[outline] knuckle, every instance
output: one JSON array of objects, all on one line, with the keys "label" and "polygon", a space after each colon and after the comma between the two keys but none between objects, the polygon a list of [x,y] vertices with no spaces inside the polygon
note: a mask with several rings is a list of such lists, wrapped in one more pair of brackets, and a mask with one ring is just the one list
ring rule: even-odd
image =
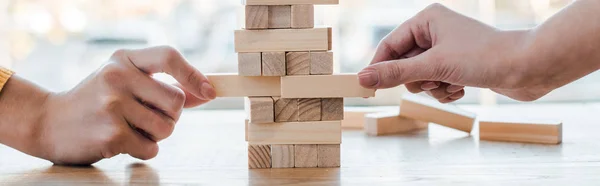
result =
[{"label": "knuckle", "polygon": [[125,70],[117,63],[108,63],[101,68],[98,74],[99,77],[104,81],[112,85],[122,82],[123,78],[125,74]]},{"label": "knuckle", "polygon": [[108,95],[110,96],[105,96],[101,98],[100,105],[100,111],[103,112],[109,112],[117,110],[117,109],[119,106],[119,100],[120,100],[118,96]]},{"label": "knuckle", "polygon": [[[122,142],[122,141],[126,135],[125,131],[120,128],[121,127],[116,126],[112,126],[106,133],[102,135],[102,139],[100,141],[101,145],[105,147],[106,148],[111,149],[111,152],[118,152],[114,149],[118,149],[118,148]],[[106,154],[109,155],[111,154]]]},{"label": "knuckle", "polygon": [[155,124],[158,130],[154,137],[158,139],[155,140],[160,141],[169,137],[174,131],[175,126],[175,122],[172,120],[162,119],[158,119],[160,120],[155,120],[156,122]]},{"label": "knuckle", "polygon": [[193,71],[189,71],[185,76],[186,82],[187,82],[191,84],[200,84],[200,80],[201,81],[198,75]]},{"label": "knuckle", "polygon": [[170,62],[179,60],[182,56],[180,52],[178,50],[171,46],[160,46],[159,48],[163,51],[162,62],[166,64],[169,64]]},{"label": "knuckle", "polygon": [[171,96],[173,100],[174,107],[173,109],[174,111],[178,111],[182,109],[186,99],[186,96],[183,90],[177,88],[173,88],[172,94]]},{"label": "knuckle", "polygon": [[111,56],[111,59],[118,61],[120,61],[126,57],[129,50],[125,49],[120,49],[116,50]]},{"label": "knuckle", "polygon": [[388,62],[389,65],[387,65],[384,75],[383,80],[387,80],[398,81],[402,80],[404,72],[403,68],[399,66],[401,65],[400,64],[395,62]]}]

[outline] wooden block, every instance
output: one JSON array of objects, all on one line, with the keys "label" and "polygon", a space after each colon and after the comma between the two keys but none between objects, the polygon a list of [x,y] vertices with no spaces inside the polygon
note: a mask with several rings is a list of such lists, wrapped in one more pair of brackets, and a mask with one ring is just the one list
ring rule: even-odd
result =
[{"label": "wooden block", "polygon": [[310,52],[288,52],[286,55],[286,66],[287,70],[286,71],[287,75],[310,75]]},{"label": "wooden block", "polygon": [[322,110],[321,113],[321,120],[324,121],[334,121],[343,120],[344,118],[344,99],[342,98],[323,98],[321,103]]},{"label": "wooden block", "polygon": [[271,145],[272,168],[294,168],[294,145]]},{"label": "wooden block", "polygon": [[354,130],[359,129],[361,130],[364,129],[365,115],[369,113],[365,112],[351,111],[348,111],[344,112],[344,118],[342,121],[342,129],[350,129]]},{"label": "wooden block", "polygon": [[373,113],[365,115],[365,122],[364,129],[367,134],[375,136],[404,133],[426,128],[428,127],[428,122],[419,121],[400,116],[399,116],[397,112],[384,112],[382,113]]},{"label": "wooden block", "polygon": [[291,5],[291,27],[294,28],[313,28],[314,26],[314,5],[310,4],[307,4],[303,5]]},{"label": "wooden block", "polygon": [[341,121],[315,121],[313,122],[288,122],[272,123],[260,124],[250,123],[248,130],[248,139],[250,143],[255,144],[341,144]]},{"label": "wooden block", "polygon": [[218,97],[237,97],[260,96],[280,96],[281,86],[280,77],[248,77],[240,76],[236,74],[215,74],[206,76],[215,89]]},{"label": "wooden block", "polygon": [[286,74],[286,66],[285,68],[286,62],[286,56],[285,52],[263,52],[262,55],[262,75],[265,76],[285,76]]},{"label": "wooden block", "polygon": [[286,5],[307,4],[322,4],[320,5],[327,4],[339,4],[339,0],[244,0],[241,2],[245,5]]},{"label": "wooden block", "polygon": [[400,108],[400,115],[409,118],[421,121],[430,122],[445,126],[451,128],[470,133],[473,127],[476,115],[475,114],[461,109],[455,106],[448,104],[443,104],[431,99],[429,99],[416,95],[408,94],[403,97]]},{"label": "wooden block", "polygon": [[250,105],[250,109],[249,122],[254,124],[255,123],[273,123],[274,121],[274,106],[273,99],[270,97],[248,97],[247,100],[249,100]]},{"label": "wooden block", "polygon": [[268,9],[268,28],[291,28],[291,6],[289,5],[270,5]]},{"label": "wooden block", "polygon": [[375,97],[375,90],[363,88],[358,82],[358,78],[356,74],[343,74],[339,75],[322,75],[300,76],[287,76],[281,78],[281,98],[328,98],[351,97]]},{"label": "wooden block", "polygon": [[298,99],[293,98],[291,99],[282,99],[278,97],[273,97],[274,102],[275,114],[275,122],[292,122],[299,121],[299,114]]},{"label": "wooden block", "polygon": [[249,168],[253,169],[264,168],[271,168],[271,152],[270,145],[258,145],[250,144],[252,145],[248,145],[248,162]]},{"label": "wooden block", "polygon": [[322,107],[320,98],[303,98],[298,100],[299,114],[299,118],[298,116],[299,121],[321,121],[321,113]]},{"label": "wooden block", "polygon": [[340,166],[340,159],[341,161],[340,154],[340,145],[338,144],[328,145],[324,145],[320,144],[317,148],[318,148],[318,153],[317,151],[318,157],[318,167],[329,168],[341,167]]},{"label": "wooden block", "polygon": [[261,53],[238,53],[238,75],[243,76],[261,76],[262,74],[262,60]]},{"label": "wooden block", "polygon": [[551,144],[558,144],[562,143],[562,122],[558,121],[549,121],[524,119],[514,120],[510,120],[504,119],[504,121],[500,120],[491,120],[481,119],[479,122],[479,135],[481,140],[516,142],[532,143]]},{"label": "wooden block", "polygon": [[295,159],[294,163],[296,168],[314,168],[318,166],[318,146],[314,144],[296,144],[298,145],[294,145],[295,150],[294,148],[295,153],[294,157]]},{"label": "wooden block", "polygon": [[330,38],[331,28],[314,28],[310,29],[280,29],[258,30],[236,30],[234,35],[235,37],[235,51],[238,52],[282,52],[305,51],[325,51],[330,50],[329,42]]},{"label": "wooden block", "polygon": [[248,139],[248,131],[249,119],[245,119],[245,140],[247,143]]},{"label": "wooden block", "polygon": [[268,6],[256,5],[248,5],[250,6],[245,6],[245,29],[266,29],[268,28],[269,20],[269,10]]},{"label": "wooden block", "polygon": [[312,75],[329,75],[333,74],[333,53],[331,52],[311,52],[311,56],[310,73]]}]

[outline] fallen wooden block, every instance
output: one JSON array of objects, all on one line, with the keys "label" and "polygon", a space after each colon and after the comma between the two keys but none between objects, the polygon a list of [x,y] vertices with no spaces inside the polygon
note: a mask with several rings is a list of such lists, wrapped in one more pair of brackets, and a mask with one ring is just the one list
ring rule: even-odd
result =
[{"label": "fallen wooden block", "polygon": [[238,56],[238,75],[243,76],[261,76],[262,74],[262,60],[261,53],[239,53]]},{"label": "fallen wooden block", "polygon": [[294,122],[299,121],[299,108],[298,99],[293,98],[291,99],[283,99],[279,97],[273,97],[275,108],[275,122]]},{"label": "fallen wooden block", "polygon": [[322,108],[321,115],[321,121],[336,121],[343,120],[344,118],[344,98],[325,98],[321,99],[321,110]]},{"label": "fallen wooden block", "polygon": [[234,34],[235,38],[235,51],[238,52],[282,52],[305,51],[326,51],[331,49],[330,45],[331,35],[331,28],[314,28],[310,29],[281,29],[259,30],[236,30]]},{"label": "fallen wooden block", "polygon": [[314,26],[314,5],[310,4],[307,4],[303,5],[291,5],[291,27],[294,28],[313,28]]},{"label": "fallen wooden block", "polygon": [[403,96],[400,108],[400,116],[402,116],[416,120],[430,122],[469,133],[470,133],[474,124],[476,115],[475,114],[461,109],[455,106],[448,104],[443,104],[436,101],[415,95],[410,94]]},{"label": "fallen wooden block", "polygon": [[318,153],[318,163],[317,167],[327,168],[331,168],[340,167],[341,154],[340,153],[340,144],[336,144],[328,145],[318,144],[320,145],[317,145],[318,150],[317,155]]},{"label": "fallen wooden block", "polygon": [[286,74],[286,53],[284,52],[263,52],[262,55],[262,75],[265,76],[285,76]]},{"label": "fallen wooden block", "polygon": [[310,75],[310,53],[308,52],[288,52],[286,55],[286,66],[287,70],[286,74],[289,75]]},{"label": "fallen wooden block", "polygon": [[295,166],[294,163],[294,145],[271,145],[271,148],[272,168],[292,168]]},{"label": "fallen wooden block", "polygon": [[428,128],[428,123],[411,119],[401,116],[399,116],[397,112],[383,112],[381,113],[373,113],[365,115],[365,121],[364,126],[365,132],[369,135],[378,136],[382,135],[397,134]]},{"label": "fallen wooden block", "polygon": [[314,168],[318,166],[318,148],[316,144],[296,144],[298,145],[294,145],[295,150],[294,148],[295,153],[294,158],[295,158],[294,163],[296,168]]},{"label": "fallen wooden block", "polygon": [[249,122],[252,123],[272,123],[275,121],[274,118],[274,103],[272,98],[270,97],[249,97],[245,98],[247,99],[250,105],[249,116]]},{"label": "fallen wooden block", "polygon": [[331,52],[311,52],[310,55],[311,56],[310,73],[312,75],[329,75],[333,74],[333,53]]},{"label": "fallen wooden block", "polygon": [[320,5],[327,4],[339,4],[339,0],[243,0],[241,4],[248,5],[286,5],[307,4],[322,4]]},{"label": "fallen wooden block", "polygon": [[281,78],[281,98],[328,98],[351,97],[375,97],[375,90],[363,88],[358,82],[358,78],[356,74],[342,74],[338,75],[321,75],[299,76],[287,76]]},{"label": "fallen wooden block", "polygon": [[300,120],[298,121],[321,121],[321,111],[322,107],[320,98],[305,98],[301,99],[298,99],[299,115],[298,119]]},{"label": "fallen wooden block", "polygon": [[264,168],[271,168],[271,150],[270,145],[259,145],[249,144],[248,147],[248,162],[249,168],[253,169]]},{"label": "fallen wooden block", "polygon": [[250,123],[248,129],[248,142],[255,144],[341,144],[341,121],[315,121],[313,122],[292,122],[270,123],[259,124],[255,123]]},{"label": "fallen wooden block", "polygon": [[281,86],[280,77],[248,77],[240,76],[236,74],[216,74],[210,75],[210,73],[207,77],[209,81],[214,87],[218,97],[239,97],[262,96],[280,96]]},{"label": "fallen wooden block", "polygon": [[257,5],[255,6],[246,6],[245,9],[245,29],[267,29],[269,25],[269,11],[268,6]]},{"label": "fallen wooden block", "polygon": [[268,14],[268,28],[291,28],[291,17],[292,15],[291,10],[291,6],[289,5],[272,5],[268,7],[269,16]]},{"label": "fallen wooden block", "polygon": [[481,119],[479,122],[479,136],[481,140],[516,142],[532,143],[551,144],[560,144],[562,141],[562,122],[558,121],[528,120],[529,119],[515,120],[502,119],[500,120],[493,120]]}]

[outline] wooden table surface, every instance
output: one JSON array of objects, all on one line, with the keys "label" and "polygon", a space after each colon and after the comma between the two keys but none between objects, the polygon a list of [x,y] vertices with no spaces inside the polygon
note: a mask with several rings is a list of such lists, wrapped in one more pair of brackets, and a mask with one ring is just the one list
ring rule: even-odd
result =
[{"label": "wooden table surface", "polygon": [[484,108],[470,105],[464,108],[483,114],[498,114],[553,118],[564,120],[564,143],[559,146],[478,141],[476,132],[470,136],[460,132],[434,125],[427,130],[409,134],[380,137],[368,137],[361,131],[345,131],[343,135],[342,154],[342,168],[328,169],[274,169],[248,170],[242,111],[185,111],[173,135],[160,144],[161,151],[156,158],[148,161],[139,161],[125,155],[102,161],[90,167],[66,167],[54,166],[46,161],[30,157],[4,146],[0,146],[0,185],[368,185],[394,185],[405,184],[428,185],[568,185],[596,185],[600,183],[600,104],[555,104],[530,106],[520,105],[507,105],[496,108]]}]

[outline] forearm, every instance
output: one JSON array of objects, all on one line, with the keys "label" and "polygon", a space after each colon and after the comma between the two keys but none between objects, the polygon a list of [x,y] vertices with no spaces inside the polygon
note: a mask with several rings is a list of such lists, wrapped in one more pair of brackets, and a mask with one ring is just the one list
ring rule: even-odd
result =
[{"label": "forearm", "polygon": [[8,81],[3,89],[0,93],[0,143],[4,144],[29,154],[39,154],[38,149],[35,145],[39,136],[36,133],[40,125],[40,121],[43,115],[44,102],[50,93],[34,84],[16,76],[12,76]]}]

